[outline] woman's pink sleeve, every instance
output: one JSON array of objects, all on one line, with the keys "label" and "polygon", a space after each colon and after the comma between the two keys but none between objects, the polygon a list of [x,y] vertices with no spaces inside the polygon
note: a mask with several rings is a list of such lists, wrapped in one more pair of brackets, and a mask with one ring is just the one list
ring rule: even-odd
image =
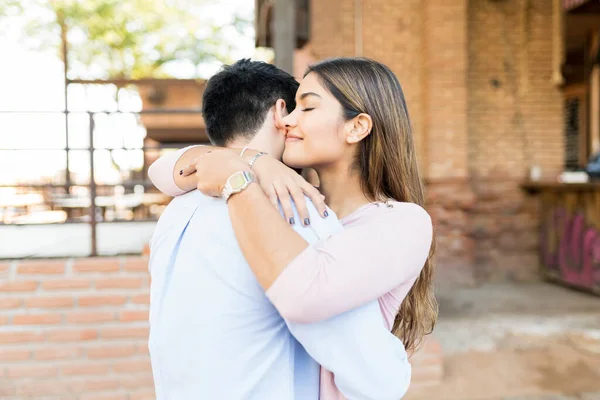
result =
[{"label": "woman's pink sleeve", "polygon": [[183,194],[187,192],[177,186],[173,177],[175,165],[183,153],[189,149],[197,146],[188,146],[160,157],[154,162],[150,166],[148,170],[148,175],[155,187],[163,193],[173,197],[175,197]]},{"label": "woman's pink sleeve", "polygon": [[355,224],[334,235],[307,248],[290,263],[267,291],[267,295],[284,319],[296,322],[309,323],[324,320],[374,300],[404,284],[408,290],[420,273],[428,257],[432,240],[432,222],[426,211],[418,205],[409,203],[397,203],[392,209],[376,210],[377,214]]}]

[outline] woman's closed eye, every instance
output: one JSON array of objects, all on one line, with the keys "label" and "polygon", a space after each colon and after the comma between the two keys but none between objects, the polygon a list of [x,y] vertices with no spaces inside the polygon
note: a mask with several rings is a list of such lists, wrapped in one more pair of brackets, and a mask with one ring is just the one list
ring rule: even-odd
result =
[{"label": "woman's closed eye", "polygon": [[301,109],[301,111],[306,112],[314,110],[314,108],[303,108],[305,109]]}]

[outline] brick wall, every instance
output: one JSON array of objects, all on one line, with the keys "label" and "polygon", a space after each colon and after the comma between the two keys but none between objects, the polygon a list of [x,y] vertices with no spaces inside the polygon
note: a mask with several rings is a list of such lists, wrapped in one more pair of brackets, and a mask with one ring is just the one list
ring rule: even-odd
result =
[{"label": "brick wall", "polygon": [[551,0],[531,0],[527,1],[470,1],[468,10],[469,50],[468,87],[469,91],[469,165],[471,182],[476,198],[471,214],[471,235],[474,241],[476,275],[478,280],[539,279],[537,254],[538,230],[537,198],[528,198],[519,187],[519,182],[526,177],[528,167],[533,164],[541,165],[546,178],[552,178],[563,169],[563,111],[561,90],[552,84],[552,39],[553,25]]},{"label": "brick wall", "polygon": [[117,399],[138,400],[154,398],[153,385],[147,345],[148,332],[149,278],[146,257],[121,257],[115,258],[42,260],[0,263],[0,398],[13,399],[40,399],[49,397],[63,399]]},{"label": "brick wall", "polygon": [[440,279],[472,283],[485,280],[538,279],[537,242],[537,200],[526,197],[519,186],[531,164],[541,165],[545,177],[552,178],[563,169],[563,112],[561,91],[552,84],[552,33],[554,29],[552,17],[552,0],[466,1],[362,0],[362,14],[353,0],[313,1],[311,5],[311,45],[317,58],[357,55],[356,24],[362,18],[362,54],[386,63],[397,75],[404,89],[412,119],[414,135],[422,171],[428,186],[428,210],[436,223],[438,273]]},{"label": "brick wall", "polygon": [[[0,262],[0,399],[25,399],[134,400],[155,399],[147,343],[148,337],[149,279],[146,257],[120,257],[116,258],[71,259]],[[413,366],[413,387],[435,385],[441,381],[443,372],[443,357],[438,341],[429,336],[419,351],[411,359]]]}]

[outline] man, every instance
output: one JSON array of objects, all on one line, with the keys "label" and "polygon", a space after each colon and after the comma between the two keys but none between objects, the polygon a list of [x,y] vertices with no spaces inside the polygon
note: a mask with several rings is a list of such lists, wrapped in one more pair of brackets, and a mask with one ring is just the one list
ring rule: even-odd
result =
[{"label": "man", "polygon": [[[376,399],[398,399],[406,389],[410,374],[400,375],[410,369],[402,343],[385,328],[377,301],[315,325],[285,322],[267,298],[244,259],[233,232],[224,200],[207,197],[196,190],[173,199],[161,217],[151,242],[150,272],[152,276],[149,347],[158,399],[202,399],[317,400],[319,396],[319,362],[335,374],[337,385],[347,398]],[[294,97],[298,84],[290,75],[268,64],[241,60],[219,72],[208,81],[203,100],[203,112],[208,135],[213,144],[234,148],[250,147],[280,158],[284,150],[285,128],[279,119],[295,107]],[[295,224],[295,229],[311,244],[343,228],[333,214],[327,219],[320,219],[311,203],[308,209],[314,217],[310,226]],[[166,183],[157,176],[154,165],[149,174],[159,189],[164,190]]]}]

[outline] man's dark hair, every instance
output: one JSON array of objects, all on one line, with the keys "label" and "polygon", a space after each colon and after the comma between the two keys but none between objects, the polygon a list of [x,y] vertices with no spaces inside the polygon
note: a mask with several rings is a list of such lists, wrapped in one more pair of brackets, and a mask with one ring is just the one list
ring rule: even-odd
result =
[{"label": "man's dark hair", "polygon": [[291,75],[270,64],[242,59],[231,65],[224,67],[208,80],[203,96],[203,105],[202,110],[208,137],[213,145],[223,146],[240,136],[251,137],[256,134],[264,122],[269,109],[274,105],[278,99],[284,99],[288,112],[292,112],[295,107],[295,95],[299,84]]}]

